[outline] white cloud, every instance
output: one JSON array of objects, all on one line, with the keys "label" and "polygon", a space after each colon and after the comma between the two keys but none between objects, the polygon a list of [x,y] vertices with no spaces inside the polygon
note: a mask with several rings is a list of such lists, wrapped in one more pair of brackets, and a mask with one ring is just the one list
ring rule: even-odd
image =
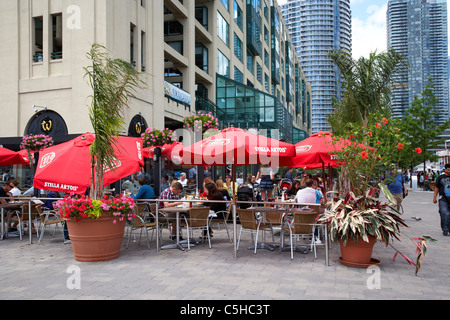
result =
[{"label": "white cloud", "polygon": [[387,4],[381,7],[374,5],[368,6],[367,13],[370,15],[366,21],[363,21],[357,18],[353,18],[352,23],[352,29],[353,37],[352,42],[353,56],[356,60],[362,56],[368,57],[370,53],[376,50],[378,53],[386,50],[387,46],[386,23],[386,16]]}]

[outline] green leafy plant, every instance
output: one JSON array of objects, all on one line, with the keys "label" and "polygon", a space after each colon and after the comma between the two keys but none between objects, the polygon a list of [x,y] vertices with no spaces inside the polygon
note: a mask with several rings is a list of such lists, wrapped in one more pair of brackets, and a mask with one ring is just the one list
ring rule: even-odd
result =
[{"label": "green leafy plant", "polygon": [[140,87],[144,84],[139,78],[139,74],[130,62],[119,59],[112,59],[107,56],[106,48],[98,44],[93,44],[87,55],[88,59],[91,61],[91,65],[85,68],[86,76],[93,91],[89,113],[90,119],[95,135],[95,142],[90,146],[92,179],[91,182],[91,197],[95,199],[102,199],[104,192],[103,182],[104,170],[105,167],[114,168],[114,148],[117,144],[116,138],[123,129],[124,121],[124,111],[128,108],[130,99],[133,95],[134,90]]}]

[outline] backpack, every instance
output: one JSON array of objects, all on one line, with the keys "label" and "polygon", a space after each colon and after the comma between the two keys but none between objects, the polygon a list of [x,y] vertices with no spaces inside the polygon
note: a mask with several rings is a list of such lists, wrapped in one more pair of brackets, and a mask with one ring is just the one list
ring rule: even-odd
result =
[{"label": "backpack", "polygon": [[[240,201],[253,201],[253,190],[249,187],[245,185],[244,185],[240,187],[237,192],[237,200]],[[246,209],[252,206],[248,203],[241,203],[243,204],[238,204],[238,207],[242,209]]]}]

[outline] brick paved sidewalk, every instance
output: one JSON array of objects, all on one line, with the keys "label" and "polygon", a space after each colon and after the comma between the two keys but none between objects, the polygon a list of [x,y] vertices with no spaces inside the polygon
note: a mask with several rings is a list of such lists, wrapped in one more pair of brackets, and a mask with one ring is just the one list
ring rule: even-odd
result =
[{"label": "brick paved sidewalk", "polygon": [[[73,258],[71,246],[62,244],[62,233],[57,233],[54,239],[47,232],[41,245],[37,245],[37,239],[30,245],[26,236],[24,242],[15,237],[0,242],[0,299],[130,299],[247,300],[347,299],[450,299],[450,237],[442,236],[437,208],[432,202],[432,192],[411,191],[404,202],[405,218],[411,229],[404,230],[411,236],[430,235],[439,241],[430,245],[419,275],[415,277],[413,268],[400,257],[392,261],[394,251],[379,243],[375,246],[373,256],[381,261],[379,268],[371,271],[343,266],[339,261],[339,246],[334,242],[330,254],[330,266],[324,266],[325,253],[323,248],[318,248],[318,260],[311,254],[296,253],[292,262],[289,252],[259,250],[256,255],[246,247],[250,245],[250,235],[242,239],[237,258],[233,258],[233,246],[227,239],[225,230],[215,230],[211,249],[205,244],[201,244],[186,252],[175,250],[156,252],[154,242],[151,250],[147,250],[144,238],[141,244],[131,242],[129,250],[124,246],[118,259],[109,262],[91,263],[78,263]],[[397,247],[414,259],[414,246],[406,237]],[[73,270],[79,270],[81,288],[71,288],[75,283]],[[411,217],[421,217],[421,221],[415,221]],[[167,232],[163,238],[167,242]],[[379,283],[379,289],[373,287]]]}]

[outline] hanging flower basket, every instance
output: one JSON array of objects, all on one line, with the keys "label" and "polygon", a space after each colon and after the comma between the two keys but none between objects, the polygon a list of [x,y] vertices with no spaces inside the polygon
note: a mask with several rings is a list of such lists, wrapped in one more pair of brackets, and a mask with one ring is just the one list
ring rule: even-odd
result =
[{"label": "hanging flower basket", "polygon": [[22,142],[20,146],[21,149],[25,149],[30,151],[31,152],[37,152],[42,149],[48,148],[54,145],[54,142],[52,137],[45,135],[27,135],[22,138]]},{"label": "hanging flower basket", "polygon": [[217,130],[219,127],[219,123],[218,119],[213,116],[212,112],[208,112],[210,113],[204,114],[200,113],[195,115],[192,115],[183,119],[184,126],[187,130],[188,129],[199,131],[201,128],[202,134],[203,134],[209,130]]},{"label": "hanging flower basket", "polygon": [[164,130],[160,130],[151,128],[148,128],[142,135],[144,148],[150,147],[153,146],[162,146],[165,144],[170,144],[175,141],[176,141],[176,133],[172,130],[165,128]]}]

